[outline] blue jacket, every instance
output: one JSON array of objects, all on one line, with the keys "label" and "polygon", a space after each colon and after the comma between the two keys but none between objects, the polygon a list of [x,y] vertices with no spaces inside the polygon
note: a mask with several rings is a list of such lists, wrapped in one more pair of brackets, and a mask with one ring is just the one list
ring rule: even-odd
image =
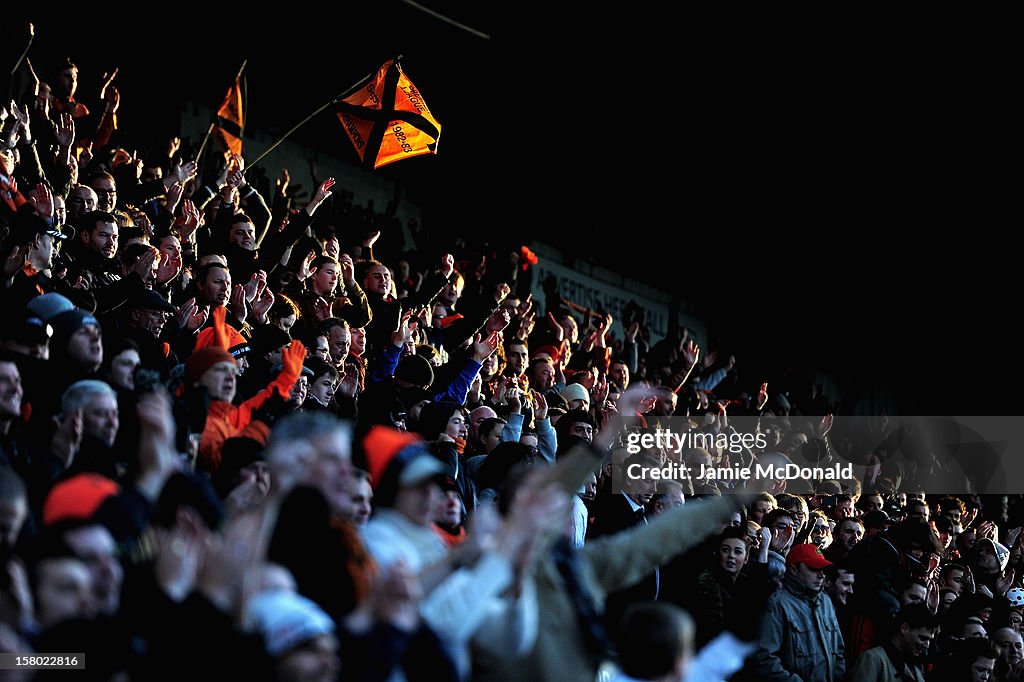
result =
[{"label": "blue jacket", "polygon": [[755,656],[758,680],[786,682],[840,682],[845,679],[844,643],[835,611],[830,599],[824,592],[812,590],[788,573],[784,580],[783,587],[769,598],[763,619],[760,644]]}]

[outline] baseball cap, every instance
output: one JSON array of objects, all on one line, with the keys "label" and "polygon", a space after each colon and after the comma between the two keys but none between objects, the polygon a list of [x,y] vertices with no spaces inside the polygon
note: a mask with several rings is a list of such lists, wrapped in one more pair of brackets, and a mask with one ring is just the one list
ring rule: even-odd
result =
[{"label": "baseball cap", "polygon": [[375,504],[385,508],[393,506],[400,488],[417,486],[435,478],[439,474],[447,473],[447,467],[429,452],[419,435],[377,424],[371,428],[361,443],[362,449],[375,496]]},{"label": "baseball cap", "polygon": [[819,547],[813,544],[800,544],[792,547],[789,552],[786,559],[786,564],[793,564],[802,563],[815,570],[821,570],[833,564],[823,556]]},{"label": "baseball cap", "polygon": [[399,486],[414,486],[427,480],[438,474],[446,472],[446,466],[427,451],[420,436],[377,424],[368,432],[363,442],[372,484],[376,487],[390,474],[395,477]]},{"label": "baseball cap", "polygon": [[157,292],[151,289],[146,288],[136,292],[129,300],[129,307],[144,310],[153,310],[161,312],[172,313],[176,312],[175,307],[164,297]]},{"label": "baseball cap", "polygon": [[896,523],[884,510],[875,509],[862,515],[861,518],[866,528],[885,528]]},{"label": "baseball cap", "polygon": [[62,233],[59,227],[52,227],[44,219],[33,213],[18,213],[12,221],[13,227],[13,235],[15,242],[21,245],[30,243],[37,234],[47,234],[57,240],[67,239],[68,235]]}]

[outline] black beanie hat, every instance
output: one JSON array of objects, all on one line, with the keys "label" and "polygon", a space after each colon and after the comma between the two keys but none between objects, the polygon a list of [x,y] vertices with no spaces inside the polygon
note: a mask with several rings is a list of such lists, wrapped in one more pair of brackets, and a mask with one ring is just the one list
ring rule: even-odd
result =
[{"label": "black beanie hat", "polygon": [[212,478],[213,487],[222,500],[226,498],[236,485],[236,478],[243,468],[260,461],[265,461],[264,444],[252,438],[239,436],[226,439],[223,444],[221,462]]},{"label": "black beanie hat", "polygon": [[61,355],[66,352],[71,336],[82,327],[91,324],[100,328],[100,322],[91,314],[76,308],[58,314],[50,319],[49,323],[53,330],[50,349]]},{"label": "black beanie hat", "polygon": [[407,355],[400,360],[395,371],[395,379],[407,382],[412,385],[426,389],[433,383],[434,375],[433,370],[429,362],[423,357],[416,355]]},{"label": "black beanie hat", "polygon": [[257,325],[253,330],[249,340],[250,351],[252,356],[256,358],[261,358],[265,355],[282,347],[290,343],[292,339],[287,332],[275,325],[269,324]]}]

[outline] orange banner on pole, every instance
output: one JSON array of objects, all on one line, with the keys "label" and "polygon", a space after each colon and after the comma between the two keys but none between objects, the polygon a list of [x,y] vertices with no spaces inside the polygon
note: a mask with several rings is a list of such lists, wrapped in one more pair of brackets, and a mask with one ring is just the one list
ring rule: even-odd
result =
[{"label": "orange banner on pole", "polygon": [[242,154],[242,139],[244,124],[242,75],[240,71],[217,112],[217,119],[216,136],[225,150],[237,154]]},{"label": "orange banner on pole", "polygon": [[373,169],[402,159],[425,154],[436,154],[441,127],[428,108],[421,93],[405,74],[398,62],[389,59],[365,85],[353,94],[335,103],[337,116],[365,167]]}]

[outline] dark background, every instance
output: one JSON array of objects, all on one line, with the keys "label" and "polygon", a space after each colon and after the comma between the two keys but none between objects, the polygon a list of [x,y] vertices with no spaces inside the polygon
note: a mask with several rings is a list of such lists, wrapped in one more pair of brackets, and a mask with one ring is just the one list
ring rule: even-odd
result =
[{"label": "dark background", "polygon": [[[31,55],[42,77],[55,58],[68,55],[80,66],[80,97],[95,94],[98,74],[119,65],[123,124],[131,136],[158,150],[174,131],[175,109],[183,99],[217,106],[243,58],[248,58],[249,126],[278,134],[396,54],[443,126],[439,155],[412,159],[374,171],[401,183],[409,198],[424,207],[431,230],[470,234],[500,230],[540,239],[675,294],[710,325],[712,346],[737,355],[744,381],[755,383],[789,366],[823,368],[859,390],[881,385],[894,391],[904,414],[1021,414],[1017,348],[1009,331],[1019,308],[1018,259],[1009,241],[1021,221],[1006,205],[1013,191],[1006,140],[1011,92],[1003,78],[1004,42],[964,30],[957,34],[872,27],[870,31],[760,31],[728,22],[657,16],[552,16],[539,8],[517,8],[513,14],[478,3],[424,3],[492,37],[484,40],[398,1],[358,6],[284,7],[263,14],[218,10],[184,18],[169,6],[164,18],[82,11],[66,22],[34,16],[38,34]],[[324,113],[296,134],[297,140],[357,161],[335,118]],[[5,75],[25,42],[24,20],[8,15],[3,25]]]}]

